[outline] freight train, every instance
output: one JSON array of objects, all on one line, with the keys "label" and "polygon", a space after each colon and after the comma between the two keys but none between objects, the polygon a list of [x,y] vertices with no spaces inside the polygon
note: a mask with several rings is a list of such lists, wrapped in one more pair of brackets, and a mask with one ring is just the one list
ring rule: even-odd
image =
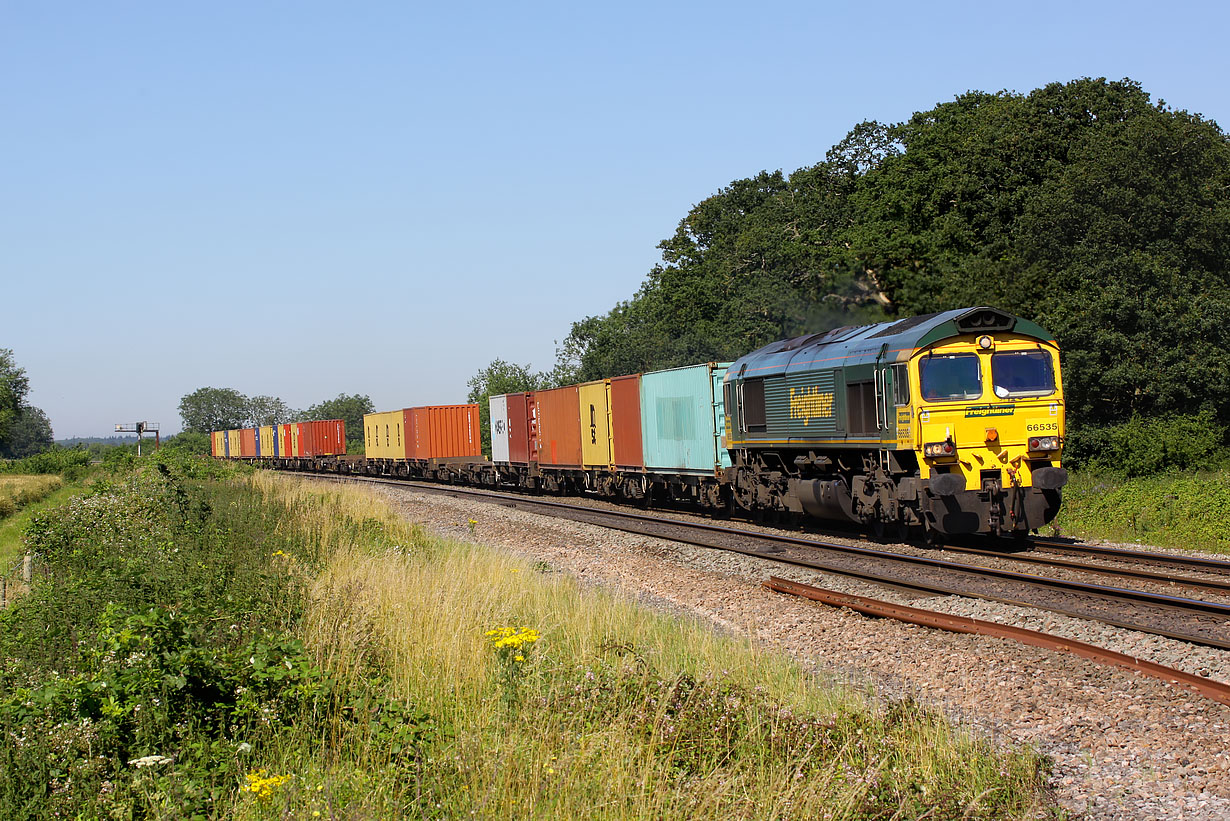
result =
[{"label": "freight train", "polygon": [[1068,475],[1060,463],[1064,429],[1064,404],[1057,343],[1037,324],[990,307],[972,307],[876,324],[847,327],[773,343],[730,363],[709,363],[490,398],[491,458],[481,453],[478,405],[428,406],[374,414],[364,417],[364,456],[346,456],[344,425],[338,420],[213,433],[214,456],[255,460],[283,469],[413,478],[559,494],[578,494],[640,503],[683,502],[721,512],[855,522],[881,535],[1024,534],[1054,519]]}]

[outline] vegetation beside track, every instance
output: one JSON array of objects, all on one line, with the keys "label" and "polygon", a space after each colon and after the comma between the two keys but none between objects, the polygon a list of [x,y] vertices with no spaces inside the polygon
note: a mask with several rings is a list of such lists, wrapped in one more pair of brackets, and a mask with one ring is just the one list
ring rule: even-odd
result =
[{"label": "vegetation beside track", "polygon": [[0,475],[0,520],[12,515],[29,504],[42,500],[63,486],[63,480],[57,476],[38,476]]},{"label": "vegetation beside track", "polygon": [[400,519],[362,488],[332,488],[167,453],[121,476],[101,480],[85,495],[31,517],[27,538],[38,559],[34,587],[0,615],[0,745],[0,817],[34,817],[459,817],[920,817],[1022,818],[1037,812],[1043,763],[1030,752],[995,750],[912,703],[878,704],[844,688],[819,684],[788,662],[694,624],[664,617],[487,548],[432,538]]},{"label": "vegetation beside track", "polygon": [[1059,516],[1046,531],[1065,536],[1102,539],[1120,543],[1135,542],[1163,547],[1202,550],[1219,553],[1230,553],[1230,469],[1215,471],[1128,478],[1092,471],[1074,472],[1064,494]]}]

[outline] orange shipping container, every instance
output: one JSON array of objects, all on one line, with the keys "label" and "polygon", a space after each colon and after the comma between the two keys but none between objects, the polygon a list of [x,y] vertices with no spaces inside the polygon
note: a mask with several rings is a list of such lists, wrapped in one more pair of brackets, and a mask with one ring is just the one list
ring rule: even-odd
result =
[{"label": "orange shipping container", "polygon": [[324,420],[299,423],[301,429],[300,434],[299,448],[302,456],[315,457],[331,455],[340,455],[345,453],[345,425],[343,420]]},{"label": "orange shipping container", "polygon": [[562,467],[580,467],[582,463],[579,395],[577,385],[534,392],[536,408],[538,434],[537,439],[538,460],[540,465]]},{"label": "orange shipping container", "polygon": [[618,468],[643,469],[644,461],[642,443],[640,388],[640,374],[628,376],[618,377],[610,379],[610,398],[612,449],[614,463]]},{"label": "orange shipping container", "polygon": [[250,429],[242,429],[240,438],[241,444],[240,456],[244,458],[255,458],[257,454],[256,445],[256,431],[254,427]]},{"label": "orange shipping container", "polygon": [[412,459],[435,459],[482,456],[481,445],[479,408],[477,404],[462,405],[428,406],[409,409],[407,416],[407,456]]}]

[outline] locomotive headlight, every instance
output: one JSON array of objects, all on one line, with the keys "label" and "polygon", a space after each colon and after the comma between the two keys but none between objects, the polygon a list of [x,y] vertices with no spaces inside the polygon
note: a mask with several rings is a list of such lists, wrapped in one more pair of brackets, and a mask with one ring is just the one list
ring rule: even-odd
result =
[{"label": "locomotive headlight", "polygon": [[986,335],[984,335],[978,338],[977,343],[980,349],[985,350],[990,350],[993,346],[993,337]]},{"label": "locomotive headlight", "polygon": [[1059,447],[1059,438],[1055,436],[1047,436],[1043,437],[1030,437],[1028,441],[1028,446],[1030,451],[1046,451],[1057,450]]},{"label": "locomotive headlight", "polygon": [[924,445],[924,456],[930,458],[936,458],[951,457],[955,455],[956,451],[954,442],[950,439],[942,442],[928,443]]}]

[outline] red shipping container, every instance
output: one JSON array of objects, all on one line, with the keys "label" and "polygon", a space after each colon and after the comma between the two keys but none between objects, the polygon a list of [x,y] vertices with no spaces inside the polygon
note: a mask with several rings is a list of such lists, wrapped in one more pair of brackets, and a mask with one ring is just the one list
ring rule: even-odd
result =
[{"label": "red shipping container", "polygon": [[300,444],[301,455],[309,457],[315,457],[345,454],[345,425],[343,420],[320,420],[301,423]]},{"label": "red shipping container", "polygon": [[413,408],[408,411],[407,429],[408,433],[408,457],[414,459],[431,459],[481,456],[481,440],[479,434],[479,422],[478,405],[452,405],[448,406],[428,406]]},{"label": "red shipping container", "polygon": [[344,420],[328,420],[321,423],[324,430],[324,445],[326,450],[324,455],[344,455],[346,451],[346,445],[345,424]]},{"label": "red shipping container", "polygon": [[580,467],[582,463],[580,411],[578,389],[574,386],[534,392],[538,428],[537,445],[540,466]]},{"label": "red shipping container", "polygon": [[509,463],[526,463],[537,460],[535,403],[533,393],[517,393],[507,395],[507,406],[509,438]]},{"label": "red shipping container", "polygon": [[610,379],[610,402],[613,461],[618,468],[642,469],[644,464],[642,442],[640,389],[640,374],[617,377]]},{"label": "red shipping container", "polygon": [[304,457],[311,457],[316,455],[315,444],[315,426],[314,422],[302,422],[300,425],[300,455]]},{"label": "red shipping container", "polygon": [[241,429],[241,447],[240,456],[246,458],[255,458],[257,454],[256,445],[256,429]]}]

